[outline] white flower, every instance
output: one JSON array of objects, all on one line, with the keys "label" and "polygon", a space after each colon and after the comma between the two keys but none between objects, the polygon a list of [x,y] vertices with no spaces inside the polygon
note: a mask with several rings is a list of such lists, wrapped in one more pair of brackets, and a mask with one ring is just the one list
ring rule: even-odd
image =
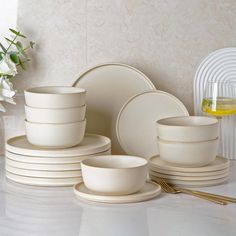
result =
[{"label": "white flower", "polygon": [[17,69],[15,63],[12,62],[9,55],[7,53],[6,55],[2,55],[3,58],[2,59],[0,62],[0,74],[9,75],[15,76],[17,73]]},{"label": "white flower", "polygon": [[[7,79],[2,76],[1,78],[0,76],[0,101],[9,102],[7,103],[15,104],[14,100],[13,99],[14,95],[15,97],[16,92],[13,88],[13,86],[11,82]],[[0,111],[6,112],[5,111],[5,109],[1,103],[0,105]]]}]

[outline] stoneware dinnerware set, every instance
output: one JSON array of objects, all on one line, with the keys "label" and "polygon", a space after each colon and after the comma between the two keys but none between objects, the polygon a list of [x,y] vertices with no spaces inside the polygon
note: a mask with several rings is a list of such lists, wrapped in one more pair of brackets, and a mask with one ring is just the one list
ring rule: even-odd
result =
[{"label": "stoneware dinnerware set", "polygon": [[[150,80],[141,72],[131,66],[115,63],[97,65],[77,76],[76,81],[72,87],[42,87],[25,90],[26,135],[12,138],[7,141],[6,148],[6,175],[8,179],[25,184],[44,186],[69,186],[74,185],[74,192],[78,198],[92,201],[110,203],[127,203],[147,200],[159,196],[162,187],[155,183],[157,178],[162,178],[173,184],[189,186],[210,186],[227,181],[229,163],[227,159],[217,156],[218,140],[218,123],[216,119],[205,117],[191,117],[182,102],[171,94],[156,89]],[[120,154],[111,156],[111,144],[113,154]],[[148,172],[151,178],[149,182]]]},{"label": "stoneware dinnerware set", "polygon": [[85,134],[86,123],[85,114],[86,109],[85,100],[86,92],[84,89],[69,87],[42,87],[30,89],[25,91],[25,99],[26,103],[25,107],[26,117],[26,135],[15,137],[8,140],[6,146],[6,177],[16,182],[32,185],[45,186],[71,186],[82,180],[81,167],[81,161],[89,157],[106,154],[110,154],[111,143],[109,138],[100,135],[90,134]]}]

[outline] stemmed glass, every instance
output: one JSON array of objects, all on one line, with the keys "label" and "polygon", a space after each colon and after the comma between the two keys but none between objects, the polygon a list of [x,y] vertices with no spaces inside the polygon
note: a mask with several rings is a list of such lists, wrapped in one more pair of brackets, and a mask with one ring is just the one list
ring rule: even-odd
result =
[{"label": "stemmed glass", "polygon": [[[205,89],[203,98],[202,103],[202,111],[206,113],[211,116],[213,116],[217,118],[219,122],[219,127],[220,133],[219,137],[222,138],[221,131],[221,119],[222,117],[231,115],[236,114],[236,82],[207,82]],[[221,139],[219,149],[219,150],[221,154],[223,150],[222,148],[223,144]]]}]

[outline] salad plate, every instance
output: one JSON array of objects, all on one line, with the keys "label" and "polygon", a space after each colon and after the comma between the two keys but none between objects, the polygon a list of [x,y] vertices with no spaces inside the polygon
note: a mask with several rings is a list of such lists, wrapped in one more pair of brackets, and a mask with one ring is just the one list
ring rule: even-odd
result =
[{"label": "salad plate", "polygon": [[121,146],[126,153],[126,154],[143,157],[148,159],[154,155],[160,154],[159,153],[157,142],[157,137],[158,135],[156,127],[156,121],[163,118],[179,116],[188,116],[189,114],[183,103],[174,96],[168,93],[161,91],[156,90],[154,91],[150,91],[144,92],[134,96],[127,101],[121,109],[118,116],[116,126],[116,130],[118,139]]},{"label": "salad plate", "polygon": [[88,155],[96,153],[103,152],[109,149],[110,149],[111,144],[110,139],[104,136],[92,134],[85,134],[85,136],[82,142],[78,145],[74,147],[69,148],[57,149],[51,149],[41,148],[37,146],[35,146],[31,144],[27,141],[27,137],[25,135],[12,138],[8,139],[6,145],[6,150],[9,152],[17,154],[24,155],[43,157],[72,157]]},{"label": "salad plate", "polygon": [[225,158],[218,156],[216,158],[213,162],[206,166],[200,167],[186,167],[174,166],[169,163],[167,163],[162,160],[161,159],[159,155],[158,155],[151,158],[150,157],[149,163],[151,167],[156,167],[163,170],[174,171],[190,173],[194,172],[195,174],[196,172],[198,173],[215,171],[227,169],[229,168],[229,160]]},{"label": "salad plate", "polygon": [[74,186],[74,192],[76,195],[78,197],[85,200],[98,202],[118,204],[125,203],[130,203],[144,201],[151,199],[157,196],[161,193],[161,188],[158,184],[151,182],[147,182],[141,190],[135,193],[127,195],[117,196],[102,195],[101,193],[97,193],[86,188],[83,182],[80,182]]},{"label": "salad plate", "polygon": [[76,81],[73,86],[86,89],[87,93],[86,101],[87,105],[87,111],[86,115],[87,123],[87,130],[88,132],[100,134],[111,138],[112,144],[112,154],[122,154],[123,152],[118,142],[116,135],[116,121],[118,113],[125,102],[131,97],[139,93],[155,89],[153,83],[149,80],[147,76],[135,68],[124,64],[112,63],[103,64],[92,67],[76,77]]},{"label": "salad plate", "polygon": [[6,164],[6,168],[5,166],[6,171],[7,171],[13,174],[30,177],[43,178],[73,178],[82,177],[82,175],[81,170],[65,171],[49,171],[31,170],[18,168],[10,166]]},{"label": "salad plate", "polygon": [[56,165],[67,164],[75,164],[80,165],[81,161],[87,158],[89,158],[95,156],[110,155],[111,152],[110,149],[103,152],[93,154],[89,155],[79,156],[71,156],[73,157],[67,156],[63,157],[62,155],[61,157],[55,156],[56,157],[51,156],[49,157],[39,156],[21,155],[13,153],[6,151],[6,155],[7,159],[15,162],[15,165],[18,165],[20,163],[29,163],[36,164],[33,166],[40,164],[55,165],[55,168],[60,168],[58,167],[60,166],[56,167]]},{"label": "salad plate", "polygon": [[73,178],[40,178],[23,176],[14,174],[7,171],[6,172],[6,178],[12,181],[23,184],[37,186],[53,187],[66,186],[71,186],[77,183],[82,181],[82,179],[81,177]]}]

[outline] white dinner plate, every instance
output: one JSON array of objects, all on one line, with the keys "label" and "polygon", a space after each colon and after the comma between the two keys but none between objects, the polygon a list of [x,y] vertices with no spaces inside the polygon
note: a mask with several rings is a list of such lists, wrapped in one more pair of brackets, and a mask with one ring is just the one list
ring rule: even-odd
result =
[{"label": "white dinner plate", "polygon": [[151,182],[147,182],[141,190],[135,193],[127,195],[118,196],[114,196],[102,195],[99,193],[94,192],[86,188],[83,182],[79,183],[74,186],[74,193],[80,198],[91,201],[107,203],[118,203],[116,204],[123,203],[130,203],[144,201],[151,199],[157,196],[161,193],[161,189],[160,185]]},{"label": "white dinner plate", "polygon": [[130,155],[141,156],[139,157],[149,158],[159,153],[158,148],[157,141],[156,137],[158,136],[156,126],[156,121],[163,118],[179,116],[188,116],[189,114],[182,102],[172,95],[168,93],[161,91],[149,91],[134,96],[126,102],[120,111],[119,115],[118,115],[116,127],[118,140],[121,146],[126,153]]},{"label": "white dinner plate", "polygon": [[81,169],[81,165],[80,162],[69,164],[44,164],[34,163],[20,162],[12,160],[6,157],[6,164],[13,167],[18,168],[29,170],[46,171],[68,171],[79,170]]},{"label": "white dinner plate", "polygon": [[149,163],[151,167],[156,167],[160,169],[172,171],[187,172],[187,173],[192,172],[206,172],[222,170],[228,168],[229,168],[229,160],[225,158],[218,156],[216,157],[215,161],[214,161],[208,165],[203,167],[180,167],[174,166],[169,163],[167,163],[162,160],[161,159],[159,155],[158,155],[151,158],[150,157]]},{"label": "white dinner plate", "polygon": [[95,156],[110,155],[111,152],[110,149],[109,150],[91,155],[80,156],[70,157],[56,157],[58,156],[52,157],[54,156],[49,157],[24,155],[20,155],[6,151],[6,158],[16,162],[27,163],[31,163],[36,165],[39,164],[50,164],[54,165],[65,164],[80,164],[82,160]]},{"label": "white dinner plate", "polygon": [[192,181],[196,181],[207,180],[211,180],[223,178],[228,176],[229,174],[229,173],[227,170],[225,173],[216,175],[208,176],[182,176],[172,175],[162,174],[154,171],[150,171],[149,174],[152,176],[159,177],[165,179],[171,180],[175,180]]},{"label": "white dinner plate", "polygon": [[13,153],[23,155],[35,156],[46,157],[71,157],[88,155],[96,153],[103,152],[109,149],[110,149],[111,144],[110,139],[104,136],[92,134],[85,134],[84,140],[77,146],[69,148],[59,149],[51,149],[41,148],[33,145],[28,142],[26,137],[25,135],[12,138],[8,140],[7,141],[6,146],[6,150]]},{"label": "white dinner plate", "polygon": [[[222,184],[228,181],[228,177],[224,177],[224,178],[215,179],[211,180],[192,181],[176,180],[164,179],[167,183],[180,186],[187,187],[207,187]],[[150,175],[150,179],[155,181],[155,180],[159,179],[156,176]]]},{"label": "white dinner plate", "polygon": [[115,63],[98,65],[89,69],[78,76],[76,81],[73,86],[83,88],[87,90],[87,94],[86,98],[87,108],[86,116],[87,122],[87,131],[93,133],[104,135],[112,139],[112,154],[122,154],[123,152],[118,142],[116,135],[116,128],[115,128],[117,116],[124,103],[131,97],[139,93],[155,89],[155,87],[148,77],[138,70],[137,69],[127,65]]},{"label": "white dinner plate", "polygon": [[50,187],[50,186],[54,187],[58,186],[71,186],[77,183],[82,181],[82,179],[81,177],[73,178],[41,178],[29,177],[13,174],[9,172],[6,171],[6,176],[8,179],[18,183],[36,186],[46,186]]},{"label": "white dinner plate", "polygon": [[151,166],[148,168],[152,171],[162,174],[167,175],[180,176],[195,177],[210,176],[214,176],[224,174],[228,172],[229,172],[229,168],[227,168],[220,170],[215,171],[197,172],[189,172],[179,171],[167,170],[159,168],[158,168],[155,166]]},{"label": "white dinner plate", "polygon": [[32,170],[22,169],[10,166],[6,164],[5,168],[6,170],[7,171],[13,174],[30,177],[43,178],[73,178],[82,177],[82,175],[81,170],[65,171],[48,171]]}]

